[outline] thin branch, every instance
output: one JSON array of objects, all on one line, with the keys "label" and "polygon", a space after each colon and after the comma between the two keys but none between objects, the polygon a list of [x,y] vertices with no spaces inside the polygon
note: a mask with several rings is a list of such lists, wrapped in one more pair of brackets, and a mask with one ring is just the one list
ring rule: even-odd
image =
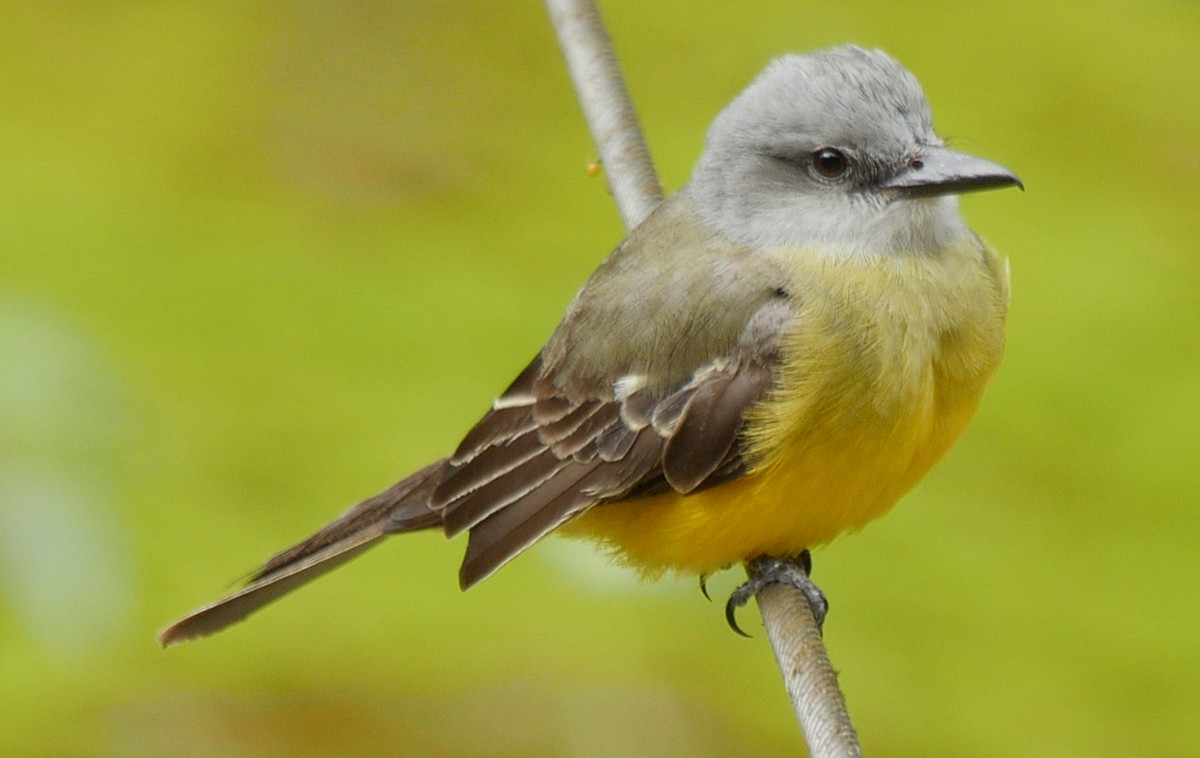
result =
[{"label": "thin branch", "polygon": [[[789,583],[769,583],[758,592],[757,599],[765,628],[811,755],[815,758],[860,758],[862,753],[831,663],[826,652],[818,623],[808,599],[801,590]],[[749,578],[754,581],[757,561],[746,565]],[[803,570],[802,566],[791,564],[792,569]]]},{"label": "thin branch", "polygon": [[546,0],[546,6],[587,124],[597,148],[613,195],[626,230],[630,230],[639,224],[664,197],[609,39],[594,3],[586,0]]},{"label": "thin branch", "polygon": [[[546,0],[546,5],[590,131],[600,153],[614,198],[627,230],[633,229],[662,199],[662,192],[609,40],[593,2],[589,0]],[[765,586],[756,596],[764,624],[810,752],[814,758],[849,758],[862,755],[809,601],[800,589],[780,582]]]}]

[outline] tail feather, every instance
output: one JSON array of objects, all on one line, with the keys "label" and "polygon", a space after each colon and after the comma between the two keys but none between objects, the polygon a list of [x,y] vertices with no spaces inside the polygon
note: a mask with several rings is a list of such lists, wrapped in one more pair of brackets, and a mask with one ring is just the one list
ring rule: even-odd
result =
[{"label": "tail feather", "polygon": [[442,525],[440,516],[428,507],[429,497],[445,462],[439,461],[412,474],[381,493],[350,508],[332,522],[301,542],[276,554],[250,576],[251,581],[266,579],[278,572],[285,570],[297,561],[357,535],[379,527],[388,533],[418,530]]},{"label": "tail feather", "polygon": [[164,648],[186,640],[207,636],[243,619],[260,608],[355,557],[391,533],[411,531],[441,526],[440,516],[428,507],[430,495],[444,464],[441,460],[417,472],[383,492],[351,508],[334,521],[298,544],[271,557],[262,567],[251,574],[247,585],[223,598],[197,610],[163,630],[157,639]]}]

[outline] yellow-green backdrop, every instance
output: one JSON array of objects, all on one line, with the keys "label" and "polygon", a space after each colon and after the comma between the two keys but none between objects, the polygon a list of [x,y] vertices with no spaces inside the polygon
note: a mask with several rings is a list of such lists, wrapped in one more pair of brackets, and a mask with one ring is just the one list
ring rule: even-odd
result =
[{"label": "yellow-green backdrop", "polygon": [[[581,281],[623,235],[603,182],[584,173],[593,152],[539,2],[8,3],[0,14],[0,747],[3,755],[612,755],[789,755],[801,744],[765,638],[738,639],[688,578],[647,586],[578,545],[550,539],[465,596],[455,587],[460,544],[429,534],[398,539],[215,639],[160,652],[153,634],[170,619],[217,594],[257,561],[420,464],[445,453],[543,341]],[[885,520],[816,553],[816,576],[833,601],[826,637],[869,756],[1180,756],[1200,752],[1200,512],[1200,6],[1193,2],[611,2],[602,4],[667,189],[684,183],[711,117],[774,55],[852,41],[889,50],[923,81],[941,131],[960,147],[1013,167],[1029,190],[972,196],[963,203],[973,225],[1011,259],[1014,288],[1008,357],[972,428],[946,461]],[[710,586],[723,595],[739,580],[729,572]]]}]

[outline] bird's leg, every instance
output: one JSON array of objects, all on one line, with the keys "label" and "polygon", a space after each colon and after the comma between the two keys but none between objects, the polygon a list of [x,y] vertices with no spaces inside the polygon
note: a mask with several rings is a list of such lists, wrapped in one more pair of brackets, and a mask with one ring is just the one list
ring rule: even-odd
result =
[{"label": "bird's leg", "polygon": [[768,584],[779,583],[790,585],[804,594],[812,610],[819,630],[823,629],[823,623],[830,605],[824,594],[811,579],[812,563],[810,551],[806,550],[794,559],[780,559],[769,556],[760,556],[746,564],[748,580],[734,590],[726,604],[726,619],[731,629],[742,636],[750,637],[737,624],[735,611],[747,603],[751,597],[756,597]]}]

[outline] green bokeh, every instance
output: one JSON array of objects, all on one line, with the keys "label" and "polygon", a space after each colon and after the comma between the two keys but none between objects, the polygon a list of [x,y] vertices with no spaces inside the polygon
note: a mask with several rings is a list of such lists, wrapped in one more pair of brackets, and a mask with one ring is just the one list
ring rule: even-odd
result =
[{"label": "green bokeh", "polygon": [[[580,283],[623,234],[603,184],[583,171],[593,152],[539,3],[9,3],[0,27],[0,531],[0,755],[791,755],[800,741],[765,639],[736,639],[689,579],[645,586],[577,544],[549,540],[464,597],[454,583],[461,546],[428,534],[398,539],[222,636],[162,653],[152,641],[157,629],[345,506],[447,450],[539,346]],[[1200,93],[1200,6],[1190,2],[819,3],[613,2],[602,3],[665,184],[684,182],[710,119],[771,56],[849,41],[889,49],[923,81],[943,135],[1019,171],[1029,191],[984,194],[964,201],[971,223],[1012,260],[1014,292],[1008,357],[969,433],[943,465],[886,520],[817,553],[817,577],[834,602],[826,636],[868,755],[1188,755],[1200,744],[1200,512]],[[729,573],[711,584],[724,593],[737,579]]]}]

